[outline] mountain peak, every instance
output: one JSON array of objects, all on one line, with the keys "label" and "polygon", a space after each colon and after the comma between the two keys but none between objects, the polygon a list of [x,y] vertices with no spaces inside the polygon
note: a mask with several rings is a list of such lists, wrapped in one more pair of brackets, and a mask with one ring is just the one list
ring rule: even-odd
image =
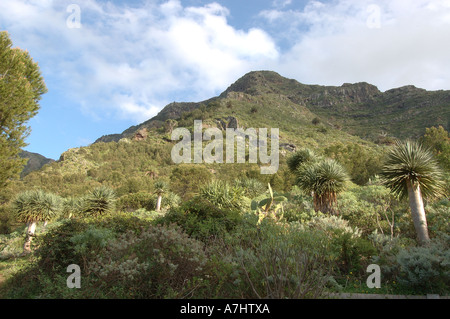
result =
[{"label": "mountain peak", "polygon": [[261,70],[263,71],[252,71],[246,74],[240,78],[225,90],[219,97],[225,97],[231,92],[236,92],[245,93],[251,95],[259,95],[273,93],[279,93],[280,89],[280,86],[283,86],[290,82],[294,81],[295,83],[300,84],[297,81],[288,79],[284,77],[273,71]]}]

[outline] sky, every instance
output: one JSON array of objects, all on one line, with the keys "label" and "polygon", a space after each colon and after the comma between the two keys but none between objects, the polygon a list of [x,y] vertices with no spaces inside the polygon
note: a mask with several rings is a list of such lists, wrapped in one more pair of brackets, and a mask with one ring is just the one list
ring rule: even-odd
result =
[{"label": "sky", "polygon": [[39,66],[49,91],[41,99],[39,113],[28,122],[32,132],[25,141],[29,144],[25,149],[56,160],[67,149],[89,145],[103,135],[119,133],[156,115],[163,107],[172,102],[199,102],[218,95],[239,78],[248,72],[258,70],[271,70],[305,84],[333,85],[339,86],[345,83],[369,82],[383,91],[411,84],[428,90],[450,90],[450,0],[331,0],[327,1],[291,0],[135,0],[128,1],[80,0],[0,0],[0,30],[8,31],[15,47],[27,50]]}]

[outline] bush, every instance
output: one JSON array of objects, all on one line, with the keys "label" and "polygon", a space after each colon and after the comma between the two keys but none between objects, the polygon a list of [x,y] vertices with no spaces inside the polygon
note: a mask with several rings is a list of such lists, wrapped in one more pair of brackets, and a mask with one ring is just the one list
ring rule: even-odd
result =
[{"label": "bush", "polygon": [[370,241],[363,238],[361,238],[361,233],[359,229],[355,227],[351,227],[348,222],[340,217],[332,216],[327,216],[323,217],[314,217],[307,225],[309,228],[319,230],[326,234],[330,242],[330,248],[333,254],[336,259],[337,271],[336,275],[340,275],[350,273],[350,272],[361,275],[365,274],[366,266],[370,264],[371,257],[376,254],[376,250]]},{"label": "bush", "polygon": [[[361,186],[354,187],[348,191],[342,193],[338,200],[338,209],[343,219],[348,220],[350,224],[359,228],[364,236],[371,234],[376,230],[386,233],[391,233],[391,224],[399,219],[399,208],[403,209],[401,204],[390,194],[390,190],[383,186],[375,185]],[[398,226],[393,231],[398,230]]]},{"label": "bush", "polygon": [[150,211],[156,209],[156,195],[145,192],[137,192],[139,193],[128,194],[123,196],[119,198],[116,205],[118,210],[127,211],[134,211],[142,208]]},{"label": "bush", "polygon": [[345,220],[340,217],[334,216],[322,216],[320,217],[315,217],[311,219],[307,225],[311,228],[323,231],[331,237],[335,237],[336,235],[347,234],[353,238],[360,237],[361,233],[358,228],[350,226],[348,221]]},{"label": "bush", "polygon": [[99,216],[111,213],[115,210],[115,206],[116,196],[114,191],[110,188],[105,186],[101,186],[92,190],[88,195],[84,197],[83,204],[83,214],[90,216]]},{"label": "bush", "polygon": [[448,199],[444,199],[432,205],[426,205],[427,221],[430,232],[430,235],[434,235],[440,232],[450,234],[450,223],[448,222],[450,219],[450,202]]},{"label": "bush", "polygon": [[215,180],[201,187],[199,197],[204,200],[209,201],[212,205],[216,206],[221,209],[242,209],[249,208],[250,200],[244,196],[244,189],[239,186],[232,186],[226,182]]},{"label": "bush", "polygon": [[12,214],[9,207],[5,205],[0,205],[0,234],[9,234],[11,231]]},{"label": "bush", "polygon": [[244,195],[249,198],[253,198],[266,192],[267,188],[263,183],[258,180],[254,178],[240,178],[236,180],[235,179],[234,186],[235,186],[243,189]]},{"label": "bush", "polygon": [[73,235],[69,240],[72,244],[72,248],[75,254],[79,255],[83,260],[85,262],[100,253],[114,237],[114,234],[111,230],[103,228],[99,228],[93,225],[89,225],[86,230],[77,234]]},{"label": "bush", "polygon": [[433,239],[428,246],[414,247],[401,250],[397,256],[397,260],[400,272],[398,278],[398,282],[416,292],[420,292],[425,294],[430,293],[447,294],[450,290],[450,235],[442,234],[437,238]]},{"label": "bush", "polygon": [[104,295],[110,298],[182,298],[188,297],[194,292],[189,284],[193,281],[195,277],[200,275],[206,262],[206,256],[201,243],[188,237],[180,228],[173,226],[151,226],[139,235],[132,233],[126,233],[110,244],[104,253],[89,265],[89,269],[99,278],[93,280],[92,284],[101,286]]},{"label": "bush", "polygon": [[10,234],[4,235],[0,235],[0,260],[7,259],[14,257],[19,256],[23,251],[24,238],[23,231],[17,231]]},{"label": "bush", "polygon": [[207,200],[197,197],[185,203],[179,207],[171,210],[157,222],[159,223],[169,225],[167,224],[175,223],[182,227],[187,234],[192,237],[201,240],[205,242],[213,238],[220,238],[224,236],[238,225],[242,219],[242,215],[240,211],[236,209],[230,209],[220,208],[214,205]]},{"label": "bush", "polygon": [[90,259],[100,252],[107,242],[129,231],[140,233],[143,227],[148,227],[149,222],[135,217],[124,214],[114,214],[114,216],[107,215],[100,217],[96,217],[86,218],[82,220],[65,220],[57,227],[50,229],[43,235],[37,238],[38,247],[37,254],[39,258],[39,262],[38,266],[45,272],[50,274],[54,271],[65,270],[68,265],[75,264],[82,266],[87,264]]},{"label": "bush", "polygon": [[286,225],[282,226],[269,221],[263,221],[258,235],[251,248],[236,246],[234,259],[240,267],[240,277],[235,284],[240,284],[244,298],[274,298],[278,299],[291,298],[321,298],[325,292],[325,287],[329,277],[329,266],[331,258],[327,251],[327,239],[322,232],[303,229]]}]

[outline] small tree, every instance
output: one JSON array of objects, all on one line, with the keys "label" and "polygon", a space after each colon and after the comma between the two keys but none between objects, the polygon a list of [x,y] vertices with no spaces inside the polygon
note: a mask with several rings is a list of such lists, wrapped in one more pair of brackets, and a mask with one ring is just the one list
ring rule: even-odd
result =
[{"label": "small tree", "polygon": [[397,141],[395,146],[388,155],[386,162],[380,175],[385,186],[391,189],[392,193],[401,198],[409,198],[409,203],[412,217],[419,242],[425,245],[429,240],[428,229],[422,196],[436,196],[443,193],[442,174],[435,159],[431,151],[418,142],[410,141],[403,142]]},{"label": "small tree", "polygon": [[156,181],[154,185],[155,189],[154,193],[157,194],[156,212],[161,210],[161,206],[162,196],[167,190],[167,184],[163,181]]},{"label": "small tree", "polygon": [[311,150],[305,148],[296,152],[286,160],[289,170],[295,174],[296,178],[296,183],[304,192],[312,195],[313,199],[314,210],[324,213],[338,214],[335,208],[337,200],[337,194],[343,190],[346,182],[349,178],[345,169],[336,161],[332,159],[324,159],[315,155]]},{"label": "small tree", "polygon": [[86,214],[92,216],[100,216],[114,211],[115,207],[115,202],[116,198],[115,193],[111,188],[105,186],[101,186],[96,188],[89,193],[83,200],[82,207],[83,207],[82,211]]},{"label": "small tree", "polygon": [[330,159],[326,159],[305,166],[297,170],[297,185],[306,192],[311,193],[313,197],[313,202],[315,211],[320,211],[324,213],[338,214],[335,208],[337,200],[337,194],[344,190],[346,181],[349,179],[345,170],[337,161]]},{"label": "small tree", "polygon": [[232,185],[225,181],[218,180],[214,180],[206,184],[201,187],[199,193],[199,197],[206,200],[216,207],[223,209],[244,209],[244,207],[248,206],[250,200],[244,196],[244,189],[237,185]]},{"label": "small tree", "polygon": [[306,165],[304,164],[310,163],[317,160],[317,156],[310,149],[304,148],[297,151],[287,159],[287,164],[290,171],[297,174],[297,170]]},{"label": "small tree", "polygon": [[41,190],[33,190],[31,191],[26,191],[18,195],[13,204],[14,211],[18,220],[19,221],[27,223],[27,227],[26,238],[23,249],[25,254],[31,252],[31,243],[35,233],[37,223],[41,221],[45,222],[50,220],[57,216],[60,210],[60,206],[61,202],[59,197],[53,194],[45,192]]}]

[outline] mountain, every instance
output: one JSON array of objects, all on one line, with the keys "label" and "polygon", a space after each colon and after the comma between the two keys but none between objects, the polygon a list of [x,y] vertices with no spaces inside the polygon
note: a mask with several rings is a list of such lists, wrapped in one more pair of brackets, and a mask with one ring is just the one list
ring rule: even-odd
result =
[{"label": "mountain", "polygon": [[30,173],[30,172],[39,170],[40,169],[45,165],[54,162],[54,160],[45,157],[40,154],[36,153],[34,153],[22,150],[19,154],[19,157],[28,159],[27,163],[21,173],[21,177],[23,177]]},{"label": "mountain", "polygon": [[416,138],[424,134],[426,127],[441,125],[448,131],[450,123],[450,91],[428,91],[410,85],[382,92],[375,86],[364,82],[351,84],[346,83],[341,86],[306,85],[295,80],[286,78],[273,71],[253,71],[240,78],[217,97],[198,103],[179,103],[175,102],[168,105],[155,117],[139,125],[131,127],[120,134],[107,135],[100,138],[96,142],[118,141],[125,137],[132,137],[135,132],[143,128],[149,128],[161,126],[166,119],[179,119],[183,113],[190,112],[203,106],[227,100],[246,101],[256,104],[260,103],[268,96],[276,104],[282,104],[288,101],[293,109],[300,109],[304,112],[319,117],[321,121],[351,134],[374,141],[381,136],[390,136],[400,138]]},{"label": "mountain", "polygon": [[[271,71],[255,71],[245,75],[232,84],[222,94],[200,102],[174,102],[166,106],[154,117],[121,133],[103,136],[90,146],[71,149],[63,153],[59,160],[25,176],[16,188],[23,189],[38,186],[65,196],[73,196],[85,193],[92,188],[106,183],[115,189],[119,197],[142,191],[152,191],[155,179],[162,179],[169,182],[171,191],[186,199],[196,192],[201,184],[212,178],[231,181],[244,176],[256,178],[278,190],[289,189],[293,183],[292,177],[287,168],[286,159],[290,152],[306,146],[321,155],[334,158],[343,164],[355,183],[363,185],[380,170],[383,157],[393,138],[417,137],[423,135],[427,127],[441,125],[448,130],[450,105],[450,91],[428,91],[411,86],[407,86],[382,92],[375,86],[364,82],[337,86],[306,85]],[[177,142],[170,139],[170,131],[177,126],[193,130],[194,120],[202,120],[204,128],[217,127],[225,134],[227,128],[279,128],[280,166],[276,174],[262,176],[259,164],[244,163],[240,164],[175,164],[171,157],[171,151]]]}]

